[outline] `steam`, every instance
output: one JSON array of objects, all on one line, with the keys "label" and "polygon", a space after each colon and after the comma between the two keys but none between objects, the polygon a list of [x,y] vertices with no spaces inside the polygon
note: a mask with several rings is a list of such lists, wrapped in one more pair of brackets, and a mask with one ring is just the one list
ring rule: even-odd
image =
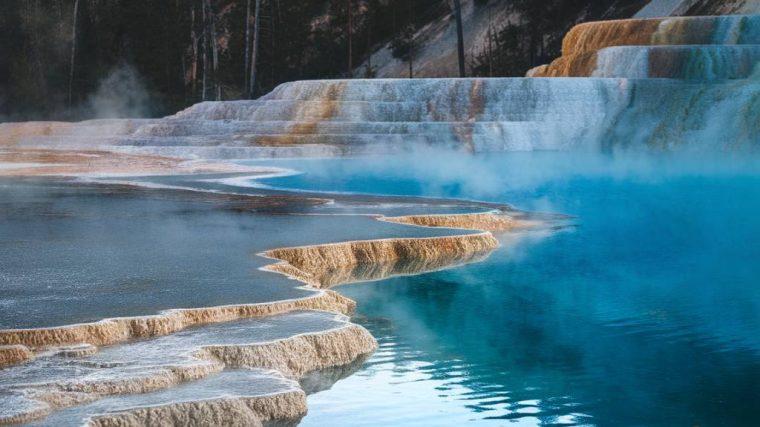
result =
[{"label": "steam", "polygon": [[273,161],[272,165],[288,168],[305,173],[302,178],[285,177],[261,180],[261,184],[279,188],[408,196],[420,196],[465,199],[511,204],[532,211],[563,213],[563,209],[553,205],[557,196],[550,189],[565,186],[571,186],[593,179],[634,182],[645,185],[658,185],[690,176],[757,176],[760,172],[756,157],[743,151],[723,152],[716,156],[713,150],[698,152],[662,152],[621,148],[605,154],[593,149],[566,151],[477,153],[428,147],[419,147],[406,153],[386,156],[379,155],[344,159]]},{"label": "steam", "polygon": [[109,74],[101,80],[96,90],[85,102],[82,116],[90,118],[102,119],[107,118],[137,118],[150,116],[150,96],[142,78],[137,70],[131,64],[123,64],[111,70]]}]

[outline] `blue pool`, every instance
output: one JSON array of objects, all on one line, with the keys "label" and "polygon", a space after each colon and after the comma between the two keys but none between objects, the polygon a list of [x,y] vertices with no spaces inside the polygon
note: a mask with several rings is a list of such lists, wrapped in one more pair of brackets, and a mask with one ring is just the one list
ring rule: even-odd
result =
[{"label": "blue pool", "polygon": [[355,319],[378,337],[380,348],[358,373],[310,397],[310,410],[302,425],[461,425],[469,420],[494,425],[701,425],[757,425],[756,413],[760,405],[760,235],[760,170],[753,159],[728,158],[607,156],[560,153],[515,153],[494,155],[342,160],[282,161],[279,165],[306,171],[302,174],[267,180],[266,185],[299,189],[471,198],[510,203],[520,208],[573,214],[570,228],[499,236],[504,246],[484,262],[446,271],[343,287],[340,291],[359,303]]}]

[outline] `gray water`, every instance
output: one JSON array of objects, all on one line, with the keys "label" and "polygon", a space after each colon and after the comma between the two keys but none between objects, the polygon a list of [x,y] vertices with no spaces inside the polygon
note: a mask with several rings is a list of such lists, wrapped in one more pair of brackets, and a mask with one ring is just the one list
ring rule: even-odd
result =
[{"label": "gray water", "polygon": [[[264,250],[282,247],[363,239],[441,235],[461,232],[423,229],[383,222],[367,216],[293,215],[286,206],[279,212],[251,212],[234,209],[222,202],[212,202],[191,194],[155,190],[146,192],[128,188],[35,181],[2,180],[0,187],[0,329],[51,326],[93,321],[109,317],[154,314],[163,309],[203,307],[231,304],[267,302],[310,295],[312,291],[301,289],[301,283],[258,269],[272,261],[255,255]],[[383,208],[375,206],[375,214]]]}]

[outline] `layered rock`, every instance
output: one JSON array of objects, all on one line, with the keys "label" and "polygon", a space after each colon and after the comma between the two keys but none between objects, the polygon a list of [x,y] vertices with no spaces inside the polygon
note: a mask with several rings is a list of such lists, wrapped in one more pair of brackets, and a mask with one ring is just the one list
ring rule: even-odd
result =
[{"label": "layered rock", "polygon": [[207,132],[221,132],[203,137],[205,146],[192,145],[186,150],[222,156],[231,151],[241,155],[246,148],[251,156],[267,147],[269,154],[281,150],[291,153],[292,147],[307,147],[318,152],[336,154],[383,153],[413,150],[421,145],[449,148],[463,148],[474,151],[552,149],[572,146],[597,131],[609,109],[605,102],[624,103],[625,93],[616,81],[591,81],[569,84],[565,82],[510,79],[417,79],[400,80],[303,81],[284,84],[268,95],[256,101],[210,102],[199,104],[140,131],[140,135],[123,141],[121,147],[156,153],[176,152],[176,144],[188,144],[186,135]]},{"label": "layered rock", "polygon": [[[681,29],[671,43],[688,38],[700,43],[714,36],[716,19],[691,19],[665,25],[663,20],[632,21],[582,25],[568,36],[569,55],[532,72],[536,76],[586,76],[619,77],[615,79],[449,79],[306,81],[287,83],[257,101],[202,102],[163,120],[143,125],[131,134],[108,140],[66,142],[73,145],[148,155],[197,156],[216,158],[236,158],[286,156],[326,156],[417,151],[421,146],[482,152],[492,151],[590,149],[607,146],[606,135],[615,132],[624,141],[639,145],[649,143],[652,135],[620,127],[617,119],[633,110],[645,108],[652,112],[650,120],[659,120],[690,108],[691,104],[677,105],[675,110],[660,107],[661,98],[700,96],[708,92],[722,105],[736,104],[736,100],[721,96],[734,88],[730,79],[751,81],[758,54],[757,46],[745,44],[694,46],[605,47],[617,43],[648,43],[661,25]],[[723,21],[736,42],[758,43],[752,29],[758,25],[756,17],[727,17]],[[40,137],[25,139],[20,145],[29,148],[57,146],[61,137]],[[754,144],[758,135],[739,134],[726,136],[743,144]],[[677,120],[668,130],[677,139],[684,139],[683,126]],[[678,77],[692,80],[661,82],[641,77]],[[751,112],[755,111],[751,104],[735,107]],[[695,122],[709,122],[710,115],[696,118]],[[641,98],[640,93],[651,93],[649,98]],[[714,40],[727,40],[725,34]]]},{"label": "layered rock", "polygon": [[279,422],[290,421],[295,425],[306,413],[306,396],[301,390],[267,396],[231,398],[178,403],[130,410],[118,413],[96,416],[88,421],[88,427],[136,427],[150,425],[175,426],[202,425],[217,425],[247,427],[264,426],[267,421],[275,420]]},{"label": "layered rock", "polygon": [[[34,363],[39,366],[17,367],[0,375],[0,383],[15,393],[13,408],[0,410],[0,424],[26,422],[49,415],[53,411],[84,404],[119,395],[135,395],[160,391],[191,381],[195,381],[219,374],[224,369],[242,368],[241,373],[254,369],[276,370],[289,378],[299,379],[308,372],[346,365],[362,358],[374,351],[377,344],[367,330],[342,318],[326,323],[331,315],[323,313],[313,313],[310,318],[295,317],[292,321],[311,320],[324,324],[328,329],[308,332],[309,328],[318,329],[323,326],[301,326],[306,332],[270,341],[255,340],[257,325],[232,327],[230,338],[224,335],[225,328],[221,326],[207,337],[201,329],[177,338],[129,344],[123,349],[109,349],[108,354],[87,360],[70,360],[54,355]],[[283,418],[277,411],[298,411],[294,414],[302,414],[303,404],[292,407],[277,407],[258,414],[263,420]],[[144,361],[128,362],[130,352],[141,350]],[[173,404],[162,408],[159,417],[171,417]],[[141,409],[127,413],[128,420],[153,409]],[[235,408],[224,407],[217,410],[206,408],[219,416]],[[192,401],[187,404],[203,408],[207,402]],[[253,383],[245,392],[254,396],[257,388]],[[157,350],[148,350],[151,345],[157,346]],[[221,333],[217,341],[212,337]],[[203,344],[216,341],[221,344]]]},{"label": "layered rock", "polygon": [[[623,77],[635,79],[654,78],[672,78],[692,80],[711,81],[731,79],[743,79],[751,77],[760,62],[760,45],[749,45],[747,46],[663,46],[641,47],[614,47],[602,49],[597,53],[592,75],[596,77]],[[584,69],[581,74],[589,71]]]},{"label": "layered rock", "polygon": [[386,217],[382,218],[384,221],[421,226],[431,227],[456,228],[500,232],[533,227],[539,225],[538,221],[520,218],[516,216],[492,212],[486,212],[484,213],[445,215],[412,215],[396,217]]},{"label": "layered rock", "polygon": [[367,330],[360,326],[351,324],[338,329],[319,334],[304,334],[269,343],[248,345],[218,346],[207,346],[198,354],[202,357],[220,360],[228,367],[237,368],[260,368],[276,370],[289,378],[299,379],[308,372],[349,364],[362,356],[373,352],[377,348],[377,343]]},{"label": "layered rock", "polygon": [[563,41],[562,57],[548,65],[531,71],[530,77],[592,77],[652,78],[661,77],[712,80],[738,78],[745,78],[751,75],[760,58],[760,16],[740,16],[736,15],[639,19],[593,22],[581,24],[570,30]]},{"label": "layered rock", "polygon": [[[132,366],[110,356],[118,347],[96,354],[97,346],[127,342],[138,338],[171,339],[174,334],[194,325],[205,325],[310,309],[349,314],[355,303],[327,289],[306,298],[269,303],[190,309],[168,310],[154,316],[108,319],[95,323],[49,328],[0,331],[0,341],[9,345],[3,348],[31,358],[34,350],[48,350],[38,363],[34,362],[24,371],[9,371],[0,376],[1,383],[23,393],[12,398],[20,400],[13,411],[0,413],[0,424],[25,422],[47,416],[52,412],[105,399],[111,396],[153,393],[214,375],[227,368],[262,369],[273,370],[293,379],[299,379],[309,372],[351,364],[375,350],[377,343],[364,328],[339,319],[342,325],[318,332],[299,333],[267,342],[204,344],[192,351],[169,341],[160,345],[173,349],[167,353],[159,346],[154,352],[172,360],[169,365],[142,351],[155,343],[138,341],[125,344],[124,352],[143,352],[146,366]],[[284,261],[269,268],[275,271],[287,273],[313,286],[322,288],[351,281],[427,271],[479,259],[499,245],[492,235],[486,232],[427,238],[390,239],[330,244],[270,250],[264,255]],[[253,425],[269,420],[297,419],[303,415],[304,405],[294,401],[282,402],[282,396],[298,400],[303,392],[266,396],[193,400],[149,407],[143,407],[92,418],[91,425],[138,425],[146,423],[161,423],[171,425],[187,421],[242,422]],[[512,229],[527,224],[503,214],[489,213],[457,215],[447,220],[443,215],[389,218],[400,223],[450,228],[455,223],[462,228]],[[35,381],[36,375],[44,375],[51,368],[61,377]],[[252,402],[268,402],[271,397],[276,407],[262,406],[260,410],[252,410]],[[107,375],[97,374],[98,369],[109,367]],[[94,376],[83,373],[93,369]],[[352,273],[334,275],[340,271]],[[13,385],[16,380],[24,384]]]},{"label": "layered rock", "polygon": [[56,137],[70,137],[69,140],[78,138],[91,139],[108,139],[131,134],[141,126],[154,121],[150,119],[99,119],[73,123],[69,122],[36,122],[0,123],[0,146],[18,144],[35,138]]},{"label": "layered rock", "polygon": [[34,353],[26,346],[16,344],[18,345],[0,345],[0,369],[9,366],[21,363],[30,360],[34,358]]},{"label": "layered rock", "polygon": [[166,335],[180,331],[192,326],[211,323],[225,322],[245,318],[268,316],[300,310],[324,310],[347,314],[354,310],[356,304],[351,300],[331,291],[320,291],[306,298],[258,304],[247,304],[191,309],[177,309],[169,310],[153,316],[105,319],[98,322],[47,328],[13,329],[0,330],[0,344],[5,345],[22,345],[32,349],[43,349],[47,347],[72,345],[86,343],[98,346],[109,345],[136,339],[140,339]]},{"label": "layered rock", "polygon": [[669,17],[665,18],[637,19],[591,22],[578,25],[572,28],[564,38],[562,53],[565,57],[586,52],[598,51],[603,48],[615,46],[682,45],[747,45],[760,44],[760,16],[754,15],[747,16],[736,15],[726,16]]},{"label": "layered rock", "polygon": [[434,270],[445,266],[458,264],[489,253],[498,246],[498,241],[489,233],[480,233],[467,235],[409,239],[392,239],[350,242],[276,249],[264,253],[263,255],[283,261],[268,268],[306,282],[315,287],[326,288],[351,281],[364,280],[374,280],[395,275]]}]

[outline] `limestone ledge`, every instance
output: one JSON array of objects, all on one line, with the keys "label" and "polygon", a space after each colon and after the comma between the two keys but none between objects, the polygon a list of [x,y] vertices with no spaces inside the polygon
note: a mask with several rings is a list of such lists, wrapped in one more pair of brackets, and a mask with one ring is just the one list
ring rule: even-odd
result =
[{"label": "limestone ledge", "polygon": [[76,345],[84,343],[96,346],[110,345],[135,339],[142,339],[166,335],[180,331],[188,327],[202,324],[226,322],[246,318],[268,316],[302,310],[323,310],[346,314],[350,314],[355,308],[355,302],[332,291],[318,291],[314,295],[303,298],[266,303],[233,305],[203,308],[167,310],[156,315],[147,316],[105,319],[97,322],[45,328],[16,329],[0,330],[0,345],[24,346],[30,350],[41,350],[49,347]]},{"label": "limestone ledge", "polygon": [[[51,411],[94,401],[108,396],[145,393],[166,389],[184,382],[198,380],[219,372],[226,368],[246,368],[273,369],[292,379],[299,379],[309,372],[348,364],[373,352],[377,346],[376,341],[367,330],[358,325],[348,323],[344,326],[322,332],[298,335],[274,341],[244,345],[203,346],[193,353],[198,363],[167,367],[149,375],[108,381],[59,383],[33,386],[25,391],[26,398],[41,405],[29,405],[30,411],[21,411],[0,419],[0,425],[27,422],[47,416]],[[230,400],[219,400],[179,403],[155,408],[141,408],[111,416],[94,418],[91,424],[96,425],[185,425],[174,410],[184,408],[191,412],[197,411],[198,418],[185,418],[203,424],[208,416],[234,419],[239,410],[258,398],[241,398]],[[305,404],[279,401],[276,395],[261,401],[255,418],[263,420],[300,418],[305,412]],[[303,391],[298,391],[294,395],[303,396]],[[281,403],[295,406],[276,406]],[[245,416],[242,420],[255,419]]]},{"label": "limestone ledge", "polygon": [[584,52],[597,51],[603,48],[614,46],[684,45],[725,44],[758,44],[758,34],[752,31],[752,26],[760,20],[760,16],[742,15],[720,16],[671,17],[643,19],[632,19],[590,22],[577,25],[568,32],[563,40],[562,55],[568,56]]},{"label": "limestone ledge", "polygon": [[[169,388],[181,383],[200,379],[221,371],[227,367],[273,369],[290,378],[297,379],[312,371],[348,364],[374,351],[377,345],[373,337],[361,326],[348,323],[345,327],[314,334],[299,335],[272,342],[246,345],[204,346],[196,352],[197,363],[169,367],[143,376],[94,382],[76,382],[39,385],[26,390],[27,398],[44,406],[30,405],[31,410],[12,414],[0,420],[0,424],[24,422],[43,417],[53,410],[87,403],[111,395],[145,393]],[[0,331],[0,341],[9,349],[33,358],[33,352],[55,347],[57,354],[84,356],[96,351],[98,346],[170,334],[194,325],[278,314],[299,310],[323,310],[347,314],[355,308],[354,302],[330,290],[320,290],[310,297],[279,302],[192,309],[173,309],[151,316],[106,319],[98,322],[60,327]],[[384,276],[400,271],[410,272],[442,267],[488,253],[498,246],[498,242],[489,231],[467,235],[363,241],[279,249],[267,252],[265,256],[288,260],[274,265],[291,267],[295,276],[316,287],[323,287],[328,279],[312,280],[318,275],[325,278],[341,269],[350,268],[352,274],[339,276],[339,280],[355,280],[358,266],[384,266],[377,269],[370,268],[371,276]],[[250,425],[257,425],[255,420],[280,419],[280,416],[250,410],[249,399],[230,399],[176,404],[152,408],[140,408],[133,411],[92,419],[92,425],[135,425],[158,422],[170,425],[183,422],[180,414],[197,412],[197,419],[223,420],[240,418]],[[511,221],[474,214],[459,216],[457,223],[461,226],[506,226]],[[425,222],[429,226],[451,225],[451,220],[437,219],[409,219],[406,223],[412,224]]]},{"label": "limestone ledge", "polygon": [[348,364],[362,356],[373,352],[377,346],[377,342],[365,328],[349,322],[346,326],[323,333],[298,335],[285,339],[262,344],[223,346],[206,346],[196,355],[204,359],[219,360],[227,367],[238,368],[259,368],[275,370],[292,379],[299,379],[309,372]]},{"label": "limestone ledge", "polygon": [[538,226],[540,222],[518,218],[507,214],[492,212],[483,212],[485,213],[461,214],[435,215],[413,215],[394,217],[382,217],[381,220],[396,223],[428,227],[453,228],[499,232],[510,231]]},{"label": "limestone ledge", "polygon": [[221,425],[233,427],[255,427],[262,426],[268,421],[291,421],[294,425],[307,413],[306,396],[303,391],[298,390],[269,396],[230,398],[193,402],[185,402],[133,410],[94,417],[87,424],[91,427],[139,427],[147,425],[176,426],[201,425]]},{"label": "limestone ledge", "polygon": [[[309,372],[348,364],[373,352],[377,346],[375,339],[361,326],[347,322],[346,326],[318,333],[298,335],[271,342],[246,345],[214,345],[201,347],[194,353],[197,363],[168,367],[140,377],[92,382],[75,382],[38,385],[26,390],[25,395],[32,403],[27,411],[21,411],[0,419],[0,424],[25,422],[43,417],[54,410],[82,404],[113,395],[145,393],[169,388],[181,383],[200,379],[221,371],[227,367],[273,369],[292,379],[299,379]],[[489,231],[478,233],[439,237],[383,239],[275,249],[261,255],[281,261],[266,268],[272,271],[287,274],[317,289],[367,278],[381,278],[396,274],[408,274],[442,268],[486,256],[500,244]],[[152,316],[106,319],[98,322],[58,327],[8,330],[0,331],[0,342],[12,363],[33,357],[34,352],[54,348],[57,353],[76,357],[91,354],[100,346],[170,334],[197,325],[279,314],[300,310],[320,310],[348,314],[354,310],[355,302],[330,290],[320,289],[308,297],[277,302],[190,309],[171,309]],[[182,425],[189,421],[225,425],[259,425],[268,420],[300,419],[306,411],[303,391],[266,397],[221,399],[141,408],[91,419],[90,424],[96,426],[157,424],[162,425]],[[495,213],[418,216],[386,218],[379,219],[410,225],[500,231],[525,227],[530,222]]]},{"label": "limestone ledge", "polygon": [[281,261],[265,268],[271,271],[278,272],[308,283],[311,287],[324,288],[359,280],[372,280],[400,274],[409,274],[432,270],[463,262],[481,255],[486,255],[498,247],[499,243],[490,232],[472,234],[424,238],[383,239],[275,249],[264,252],[263,256]]},{"label": "limestone ledge", "polygon": [[[760,44],[760,36],[751,30],[760,20],[760,16],[748,16],[730,15],[722,16],[669,17],[658,18],[614,20],[582,23],[572,28],[563,39],[562,56],[549,64],[531,69],[528,73],[528,77],[584,77],[592,76],[596,68],[600,50],[611,47],[628,46],[688,46],[697,47],[707,45],[721,46],[753,45]],[[663,71],[673,67],[678,52],[665,51],[664,55],[654,58],[654,66],[661,71],[653,76],[674,77]]]},{"label": "limestone ledge", "polygon": [[34,353],[25,346],[16,344],[17,345],[0,345],[0,368],[2,368],[30,360],[34,358]]}]

